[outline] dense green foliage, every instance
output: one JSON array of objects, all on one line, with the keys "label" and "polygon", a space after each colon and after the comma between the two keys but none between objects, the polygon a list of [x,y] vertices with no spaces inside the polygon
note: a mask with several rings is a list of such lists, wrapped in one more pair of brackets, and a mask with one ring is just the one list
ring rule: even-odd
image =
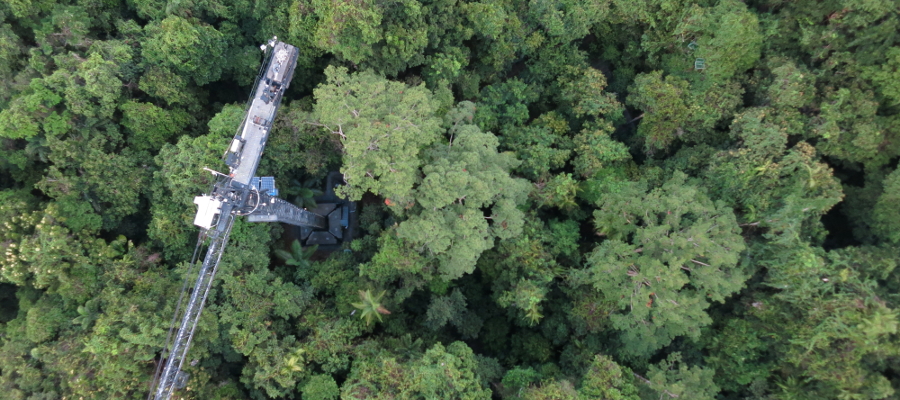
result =
[{"label": "dense green foliage", "polygon": [[149,389],[197,236],[192,199],[213,182],[201,167],[224,168],[220,156],[243,116],[242,106],[262,59],[257,46],[275,35],[301,50],[297,69],[269,139],[259,175],[275,175],[286,200],[312,207],[329,170],[344,173],[343,194],[359,202],[359,235],[340,252],[300,247],[293,227],[237,221],[185,365],[190,378],[179,398],[208,399],[674,399],[900,399],[900,33],[900,10],[895,0],[355,0],[178,1],[2,0],[0,15],[0,398],[17,400],[143,398]]}]

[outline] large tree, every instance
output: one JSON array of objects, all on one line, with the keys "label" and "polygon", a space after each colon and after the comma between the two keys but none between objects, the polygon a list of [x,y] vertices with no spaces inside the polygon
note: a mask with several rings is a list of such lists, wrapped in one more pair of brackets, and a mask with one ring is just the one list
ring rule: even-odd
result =
[{"label": "large tree", "polygon": [[371,72],[349,74],[346,68],[329,67],[325,72],[328,79],[326,83],[315,90],[316,104],[313,115],[313,123],[322,126],[341,138],[344,155],[344,164],[341,170],[347,183],[346,192],[350,199],[358,200],[366,191],[401,202],[412,200],[411,189],[419,182],[420,152],[437,139],[440,128],[440,119],[434,114],[439,106],[429,90],[422,85],[410,87],[402,83],[389,81]]},{"label": "large tree", "polygon": [[600,200],[594,215],[597,233],[607,238],[588,255],[585,269],[573,273],[574,282],[583,283],[600,292],[605,299],[615,304],[616,312],[610,316],[613,326],[622,333],[623,353],[645,356],[670,343],[675,337],[684,336],[698,340],[701,328],[712,321],[706,311],[712,301],[721,302],[741,288],[748,275],[737,266],[738,257],[744,246],[733,212],[721,203],[715,203],[699,188],[688,183],[684,174],[676,172],[673,177],[661,187],[646,191],[636,182],[618,193],[610,193]]},{"label": "large tree", "polygon": [[524,180],[512,178],[508,172],[519,162],[509,153],[497,152],[498,140],[493,134],[483,132],[471,122],[475,107],[471,102],[462,102],[447,115],[449,140],[435,145],[427,154],[426,163],[422,170],[425,176],[415,193],[416,207],[408,220],[401,223],[397,230],[398,235],[413,244],[418,251],[437,258],[441,275],[445,280],[454,279],[473,271],[479,255],[493,246],[494,238],[508,238],[520,234],[524,215],[516,207],[524,202],[529,186]]}]

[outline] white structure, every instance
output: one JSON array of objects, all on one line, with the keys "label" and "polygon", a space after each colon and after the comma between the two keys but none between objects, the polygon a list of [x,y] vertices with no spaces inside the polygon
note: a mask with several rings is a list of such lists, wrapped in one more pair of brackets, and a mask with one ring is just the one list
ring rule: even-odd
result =
[{"label": "white structure", "polygon": [[198,205],[197,213],[195,216],[194,225],[206,229],[210,229],[213,225],[215,217],[219,214],[221,210],[222,202],[214,199],[210,196],[198,196],[194,198],[193,203]]}]

